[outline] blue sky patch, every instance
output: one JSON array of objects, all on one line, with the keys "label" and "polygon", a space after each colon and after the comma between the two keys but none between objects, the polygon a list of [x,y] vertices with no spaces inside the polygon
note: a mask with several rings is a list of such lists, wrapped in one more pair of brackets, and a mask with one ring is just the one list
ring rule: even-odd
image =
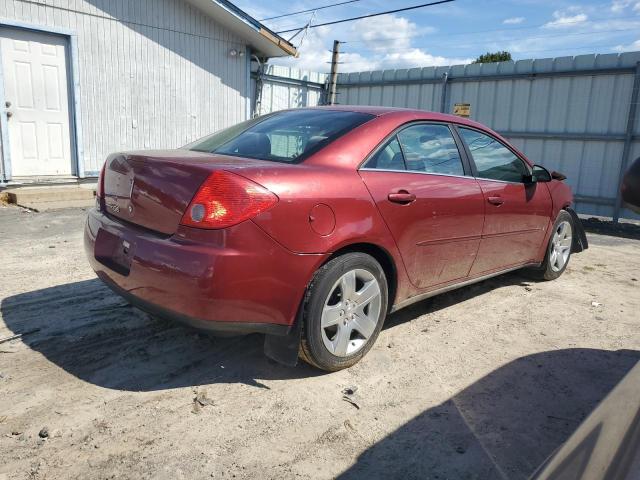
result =
[{"label": "blue sky patch", "polygon": [[[484,52],[502,50],[509,50],[515,59],[542,58],[597,53],[610,53],[640,50],[640,0],[582,1],[578,2],[531,0],[458,0],[451,3],[324,27],[311,29],[301,42],[299,59],[274,59],[271,63],[318,71],[328,71],[333,39],[344,41],[341,68],[342,72],[397,68],[405,68],[468,63]],[[303,14],[265,21],[266,25],[276,31],[286,30],[307,24],[313,18],[315,24],[423,3],[416,0],[389,1],[379,0],[359,0],[343,5]],[[271,0],[234,0],[237,5],[258,19],[335,3],[340,0],[309,1],[303,0],[288,2]],[[298,46],[304,35],[300,34],[292,41]],[[293,33],[283,33],[284,38],[289,38]]]}]

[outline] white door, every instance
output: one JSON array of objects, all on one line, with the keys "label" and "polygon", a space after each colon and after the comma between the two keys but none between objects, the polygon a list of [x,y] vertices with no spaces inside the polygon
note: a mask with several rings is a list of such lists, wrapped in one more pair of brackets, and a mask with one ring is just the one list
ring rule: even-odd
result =
[{"label": "white door", "polygon": [[12,170],[12,176],[57,175],[70,175],[72,171],[72,163],[70,133],[68,70],[65,38],[60,36],[16,29],[0,28],[0,52],[3,72],[5,105],[0,107],[6,107]]}]

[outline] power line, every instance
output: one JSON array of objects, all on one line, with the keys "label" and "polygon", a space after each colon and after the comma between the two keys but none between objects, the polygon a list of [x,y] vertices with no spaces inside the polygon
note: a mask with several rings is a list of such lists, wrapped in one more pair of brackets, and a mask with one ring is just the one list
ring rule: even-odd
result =
[{"label": "power line", "polygon": [[[399,9],[392,10],[371,14],[328,22],[309,26],[309,28],[314,28],[342,23],[352,21],[368,18],[384,15],[406,11],[425,7],[448,3],[455,1],[456,0],[442,0]],[[279,34],[287,33],[296,31],[306,27],[301,27],[277,32]]]},{"label": "power line", "polygon": [[[507,33],[512,31],[516,32],[529,29],[530,30],[537,29],[546,25],[545,23],[527,26],[470,31],[446,33],[446,37],[472,36],[479,34],[501,32]],[[406,36],[382,37],[376,37],[363,40],[362,39],[346,40],[342,43],[351,44],[386,42],[393,40],[399,40],[419,38],[436,35],[435,31]],[[639,15],[627,15],[629,16],[611,17],[600,17],[597,22],[585,21],[566,21],[563,25],[579,24],[583,23],[587,26],[597,26],[599,21],[622,20],[627,20],[623,24],[629,24],[636,25],[628,30],[636,29],[640,18]],[[617,29],[615,30],[594,30],[590,33],[597,35],[621,31],[628,29]],[[575,35],[571,33],[563,33],[556,35],[547,35],[551,37],[556,36]],[[284,24],[281,28],[288,27]],[[431,43],[429,45],[437,45]]]},{"label": "power line", "polygon": [[304,28],[304,29],[300,30],[288,39],[289,43],[290,42],[298,35],[303,32],[304,32],[301,39],[299,45],[296,47],[299,49],[301,48],[303,43],[307,36],[309,31],[309,27],[313,22],[315,18],[316,12],[314,11],[311,16],[311,17]]},{"label": "power line", "polygon": [[362,0],[349,0],[344,2],[335,3],[311,9],[303,10],[280,15],[266,18],[258,20],[262,22],[281,18],[291,16],[307,13],[330,8],[338,6],[357,2]]}]

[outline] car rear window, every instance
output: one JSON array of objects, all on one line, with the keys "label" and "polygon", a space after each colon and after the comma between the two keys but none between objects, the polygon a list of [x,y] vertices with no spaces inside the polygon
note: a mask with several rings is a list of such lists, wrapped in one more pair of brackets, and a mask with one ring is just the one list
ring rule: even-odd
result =
[{"label": "car rear window", "polygon": [[293,110],[268,115],[244,122],[199,140],[185,147],[190,150],[290,163],[297,163],[321,149],[342,135],[372,119],[374,115],[357,112],[326,110]]}]

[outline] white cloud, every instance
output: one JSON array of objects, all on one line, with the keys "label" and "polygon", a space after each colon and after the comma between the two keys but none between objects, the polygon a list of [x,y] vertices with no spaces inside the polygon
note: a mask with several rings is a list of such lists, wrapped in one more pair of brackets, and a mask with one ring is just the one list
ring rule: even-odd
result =
[{"label": "white cloud", "polygon": [[411,45],[411,40],[417,33],[417,25],[405,18],[392,15],[387,15],[374,20],[368,19],[362,19],[354,22],[351,29],[354,35],[366,44],[371,50],[382,50],[390,48],[407,48]]},{"label": "white cloud", "polygon": [[640,51],[640,39],[639,39],[627,45],[618,45],[614,47],[614,51],[620,52],[635,51]]},{"label": "white cloud", "polygon": [[523,17],[514,17],[510,18],[507,18],[501,23],[509,25],[516,24],[520,24],[524,22],[525,18]]},{"label": "white cloud", "polygon": [[[379,67],[379,62],[373,57],[365,56],[359,53],[346,53],[340,56],[342,63],[339,67],[339,72],[353,72],[377,70]],[[329,70],[329,66],[327,66],[327,71]]]},{"label": "white cloud", "polygon": [[614,0],[611,5],[611,11],[618,14],[624,13],[629,7],[635,12],[640,12],[640,1],[636,0]]},{"label": "white cloud", "polygon": [[413,37],[435,32],[432,27],[419,28],[416,24],[404,17],[388,15],[374,19],[363,19],[355,22],[345,31],[339,33],[327,27],[312,29],[299,50],[299,59],[274,59],[270,63],[289,66],[305,70],[328,72],[330,68],[331,53],[329,52],[334,38],[344,34],[343,38],[350,38],[341,48],[340,63],[340,72],[352,72],[402,68],[438,66],[469,63],[474,59],[466,58],[451,58],[432,54],[423,49],[413,46]]},{"label": "white cloud", "polygon": [[[435,32],[434,28],[426,27],[419,29],[417,25],[406,18],[394,15],[388,15],[374,19],[364,19],[354,22],[352,29],[354,36],[364,44],[365,49],[373,53],[375,57],[369,60],[370,69],[384,69],[437,66],[468,63],[473,59],[463,58],[449,58],[441,56],[433,55],[423,49],[412,46],[413,37]],[[350,71],[357,71],[351,66],[345,65]]]},{"label": "white cloud", "polygon": [[626,1],[613,1],[610,10],[614,13],[621,13],[626,7]]},{"label": "white cloud", "polygon": [[321,27],[310,30],[302,44],[298,49],[298,58],[293,58],[289,57],[272,59],[269,63],[273,64],[289,66],[304,70],[319,71],[327,71],[329,68],[329,63],[331,59],[331,54],[327,45],[332,44],[331,32],[328,27]]},{"label": "white cloud", "polygon": [[454,58],[432,55],[419,48],[411,48],[401,52],[387,53],[380,62],[380,68],[405,68],[416,67],[439,66],[445,66],[457,64],[467,64],[472,62],[473,58]]},{"label": "white cloud", "polygon": [[558,10],[553,12],[553,20],[545,24],[543,28],[560,28],[571,27],[583,24],[588,21],[588,15],[585,13],[580,11],[580,7],[570,7],[564,10]]}]

